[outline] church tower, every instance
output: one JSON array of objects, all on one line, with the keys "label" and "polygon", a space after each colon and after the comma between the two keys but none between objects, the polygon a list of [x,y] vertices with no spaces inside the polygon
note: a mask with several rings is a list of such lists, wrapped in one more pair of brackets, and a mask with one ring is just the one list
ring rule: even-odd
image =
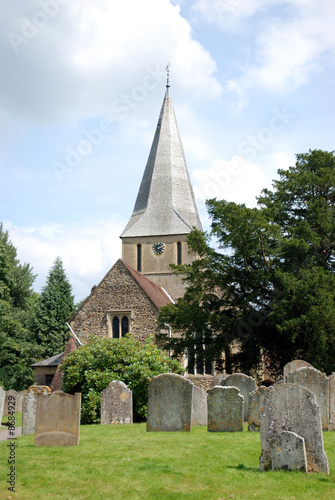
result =
[{"label": "church tower", "polygon": [[188,253],[187,237],[192,228],[202,229],[189,176],[169,89],[169,80],[168,83],[152,145],[132,215],[121,236],[122,242],[122,260],[128,264],[158,285],[164,287],[174,300],[183,295],[185,286],[182,282],[180,277],[172,274],[169,264],[186,264],[191,263],[194,257]]}]

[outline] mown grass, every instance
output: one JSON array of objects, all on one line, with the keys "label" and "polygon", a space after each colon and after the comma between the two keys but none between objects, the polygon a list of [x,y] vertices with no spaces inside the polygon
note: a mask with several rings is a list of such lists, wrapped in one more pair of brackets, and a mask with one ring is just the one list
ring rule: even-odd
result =
[{"label": "mown grass", "polygon": [[16,441],[16,493],[8,492],[6,484],[6,475],[8,471],[6,442],[0,442],[0,499],[6,499],[10,496],[22,500],[35,499],[88,499],[92,500],[145,499],[188,499],[193,500],[202,499],[219,500],[224,498],[247,499],[335,499],[335,433],[324,433],[325,445],[330,464],[330,475],[259,471],[260,439],[259,433],[209,433],[206,427],[193,427],[190,433],[147,433],[145,424],[134,425],[90,426],[81,426],[80,446],[64,448],[34,448],[34,436],[21,436]]}]

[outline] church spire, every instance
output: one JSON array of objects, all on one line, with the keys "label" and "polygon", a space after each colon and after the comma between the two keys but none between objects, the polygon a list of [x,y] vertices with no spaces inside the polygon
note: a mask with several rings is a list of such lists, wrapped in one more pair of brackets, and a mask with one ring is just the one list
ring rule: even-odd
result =
[{"label": "church spire", "polygon": [[120,238],[132,237],[188,234],[194,226],[201,230],[201,225],[188,172],[178,128],[169,89],[169,69],[167,65],[167,87],[151,149],[132,215]]}]

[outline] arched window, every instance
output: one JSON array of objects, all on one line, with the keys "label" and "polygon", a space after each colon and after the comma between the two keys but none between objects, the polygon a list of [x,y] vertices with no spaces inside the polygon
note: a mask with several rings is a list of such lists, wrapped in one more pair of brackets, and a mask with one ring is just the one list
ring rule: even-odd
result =
[{"label": "arched window", "polygon": [[113,338],[119,338],[119,328],[120,322],[118,316],[114,316],[112,322],[112,332]]},{"label": "arched window", "polygon": [[142,268],[141,264],[142,258],[142,251],[141,244],[138,244],[137,247],[137,271],[141,272]]},{"label": "arched window", "polygon": [[204,375],[202,374],[212,375],[214,366],[212,358],[209,352],[209,348],[212,341],[210,333],[203,334],[202,332],[198,331],[194,336],[194,345],[190,345],[188,348],[188,363],[187,370],[189,374],[193,374]]},{"label": "arched window", "polygon": [[181,242],[177,242],[177,265],[181,265],[182,263],[182,246]]},{"label": "arched window", "polygon": [[121,325],[121,336],[124,337],[129,331],[129,321],[127,316],[123,316],[122,318]]}]

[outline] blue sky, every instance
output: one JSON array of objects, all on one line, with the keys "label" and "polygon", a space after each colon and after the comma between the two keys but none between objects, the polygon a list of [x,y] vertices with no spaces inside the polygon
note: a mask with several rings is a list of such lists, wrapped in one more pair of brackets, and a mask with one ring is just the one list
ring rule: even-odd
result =
[{"label": "blue sky", "polygon": [[165,66],[170,61],[171,94],[203,226],[208,229],[204,199],[214,196],[254,206],[256,196],[277,177],[277,169],[292,166],[296,155],[315,148],[332,151],[334,147],[335,5],[332,0],[184,0],[178,2],[165,0],[95,0],[19,0],[11,3],[1,0],[0,61],[3,69],[0,81],[0,218],[18,252],[19,259],[30,264],[37,275],[35,289],[39,292],[56,257],[61,257],[77,301],[84,299],[121,255],[120,235],[130,217],[148,156],[165,90],[166,79]]}]

